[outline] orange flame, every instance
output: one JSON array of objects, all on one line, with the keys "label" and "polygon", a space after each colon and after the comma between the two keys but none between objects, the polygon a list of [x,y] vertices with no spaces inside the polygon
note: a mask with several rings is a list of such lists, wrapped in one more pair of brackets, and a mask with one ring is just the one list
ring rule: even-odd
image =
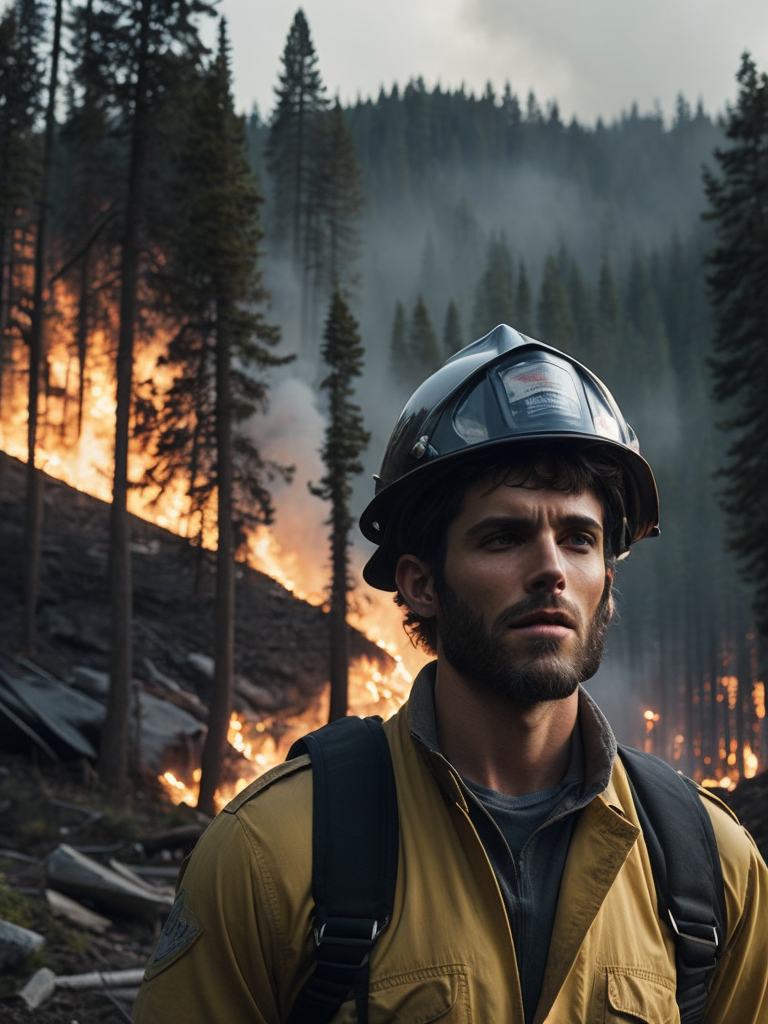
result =
[{"label": "orange flame", "polygon": [[[115,417],[114,340],[117,334],[116,308],[105,309],[100,326],[90,333],[84,379],[82,429],[78,435],[76,410],[79,367],[74,355],[72,327],[77,318],[76,302],[61,281],[56,286],[57,319],[48,324],[46,360],[46,387],[42,402],[35,464],[56,478],[103,501],[111,500]],[[390,678],[384,678],[378,665],[364,658],[350,668],[350,703],[353,713],[388,715],[403,703],[411,678],[402,661],[406,657],[415,670],[424,659],[409,650],[401,629],[401,617],[389,598],[380,595],[369,600],[365,609],[350,614],[350,621],[397,659]],[[327,697],[294,722],[243,723],[230,729],[230,741],[253,767],[251,778],[284,757],[290,733],[301,734],[327,720]],[[317,553],[302,557],[301,551],[283,551],[267,528],[261,526],[247,540],[247,561],[251,566],[275,578],[298,597],[322,605],[325,595],[310,583],[309,567],[319,579]],[[198,535],[201,521],[192,513],[187,481],[177,480],[165,488],[130,486],[127,500],[132,513],[183,536]],[[3,382],[0,448],[23,461],[27,459],[27,369],[23,346],[18,346],[14,361],[6,364]],[[136,338],[134,358],[134,381],[150,381],[160,396],[171,382],[173,369],[157,361],[167,349],[173,328],[146,310],[143,334]],[[129,479],[138,485],[150,463],[149,441],[144,449],[134,440],[130,450]],[[186,783],[167,772],[161,780],[177,802],[196,800],[196,779]],[[216,545],[215,498],[203,513],[202,543],[209,548]]]},{"label": "orange flame", "polygon": [[[228,742],[248,763],[248,769],[232,784],[222,784],[215,794],[215,804],[218,811],[246,786],[264,772],[284,760],[293,742],[306,732],[319,727],[327,721],[329,697],[325,691],[318,700],[302,715],[293,717],[279,715],[269,718],[233,713],[230,720]],[[391,675],[384,675],[377,664],[365,658],[360,658],[350,666],[350,703],[353,714],[361,715],[378,714],[385,718],[391,717],[405,701],[412,679],[402,663],[398,661]],[[194,774],[194,784],[188,786],[168,771],[158,778],[173,802],[196,805],[200,772],[198,768]]]}]

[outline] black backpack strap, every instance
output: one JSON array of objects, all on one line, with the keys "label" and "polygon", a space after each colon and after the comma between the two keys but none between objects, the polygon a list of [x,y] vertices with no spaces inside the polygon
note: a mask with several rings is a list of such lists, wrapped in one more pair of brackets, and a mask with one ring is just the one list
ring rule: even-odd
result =
[{"label": "black backpack strap", "polygon": [[698,1024],[703,1017],[708,995],[709,980],[723,946],[726,932],[726,912],[722,869],[713,827],[694,783],[654,756],[620,745],[619,754],[626,770],[654,876],[660,916],[675,932],[677,971],[677,999],[682,1024]]},{"label": "black backpack strap", "polygon": [[296,742],[288,753],[289,759],[305,752],[311,757],[313,776],[313,858],[312,889],[315,905],[314,926],[316,969],[298,996],[287,1024],[327,1024],[353,989],[359,1022],[367,1024],[369,958],[372,948],[391,917],[397,875],[399,828],[395,779],[388,743],[379,717],[339,719]]}]

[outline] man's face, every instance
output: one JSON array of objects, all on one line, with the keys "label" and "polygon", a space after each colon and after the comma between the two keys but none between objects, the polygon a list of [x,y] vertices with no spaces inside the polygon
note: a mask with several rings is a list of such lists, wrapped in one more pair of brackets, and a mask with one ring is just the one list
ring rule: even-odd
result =
[{"label": "man's face", "polygon": [[442,579],[436,582],[438,637],[438,656],[477,685],[517,701],[529,703],[566,698],[598,669],[604,648],[605,634],[612,614],[611,573],[605,569],[601,504],[592,492],[574,494],[507,483],[494,487],[487,477],[468,488],[462,509],[447,530],[447,549]]}]

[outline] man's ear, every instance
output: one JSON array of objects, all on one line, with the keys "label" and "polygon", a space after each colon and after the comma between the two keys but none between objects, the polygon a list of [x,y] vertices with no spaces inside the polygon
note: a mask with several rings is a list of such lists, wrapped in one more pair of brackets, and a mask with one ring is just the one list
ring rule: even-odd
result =
[{"label": "man's ear", "polygon": [[615,607],[613,595],[613,585],[615,576],[613,568],[610,567],[606,569],[606,590],[608,597],[608,604],[610,611],[610,618],[612,621],[613,618]]},{"label": "man's ear", "polygon": [[395,577],[398,589],[408,607],[422,618],[433,617],[437,612],[437,602],[432,571],[425,562],[413,555],[407,554],[400,556],[396,568]]}]

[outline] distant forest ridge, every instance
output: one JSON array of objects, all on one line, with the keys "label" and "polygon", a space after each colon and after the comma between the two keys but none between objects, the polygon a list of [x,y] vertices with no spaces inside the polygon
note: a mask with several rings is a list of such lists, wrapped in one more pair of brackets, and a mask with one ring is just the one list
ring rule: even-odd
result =
[{"label": "distant forest ridge", "polygon": [[[500,95],[428,89],[419,80],[344,109],[362,172],[365,207],[361,227],[361,284],[355,298],[366,349],[365,410],[374,434],[367,469],[374,471],[397,404],[451,352],[505,322],[577,356],[605,379],[635,429],[658,478],[662,504],[662,539],[645,543],[618,577],[618,603],[628,627],[612,629],[609,676],[594,691],[624,736],[635,736],[645,706],[662,713],[656,749],[670,757],[676,734],[707,736],[686,749],[684,762],[698,777],[714,733],[689,710],[713,707],[723,665],[745,664],[752,655],[749,614],[724,542],[725,528],[714,494],[723,441],[716,428],[707,363],[712,338],[712,315],[706,291],[704,255],[711,246],[711,227],[700,217],[706,205],[701,174],[725,139],[722,123],[681,97],[669,124],[658,113],[640,114],[636,107],[610,124],[563,123],[555,102],[543,110],[532,96],[523,105],[508,88]],[[252,117],[248,129],[251,156],[267,195],[265,240],[269,256],[273,187],[263,157],[269,126]]]},{"label": "distant forest ridge", "polygon": [[[637,106],[608,124],[599,119],[594,127],[562,121],[556,100],[542,109],[532,92],[523,105],[508,86],[500,96],[489,87],[481,97],[463,91],[428,90],[419,78],[401,90],[395,85],[387,95],[382,89],[377,100],[361,100],[345,110],[363,172],[369,215],[396,207],[407,218],[415,204],[460,197],[491,185],[490,201],[499,197],[498,172],[505,169],[535,168],[577,185],[585,197],[591,196],[625,213],[649,214],[658,225],[672,212],[679,227],[700,211],[702,204],[701,169],[723,138],[721,122],[707,114],[700,103],[694,108],[681,94],[669,125],[658,111],[640,115]],[[262,183],[266,183],[262,152],[268,125],[253,114],[249,122],[252,155]]]}]

